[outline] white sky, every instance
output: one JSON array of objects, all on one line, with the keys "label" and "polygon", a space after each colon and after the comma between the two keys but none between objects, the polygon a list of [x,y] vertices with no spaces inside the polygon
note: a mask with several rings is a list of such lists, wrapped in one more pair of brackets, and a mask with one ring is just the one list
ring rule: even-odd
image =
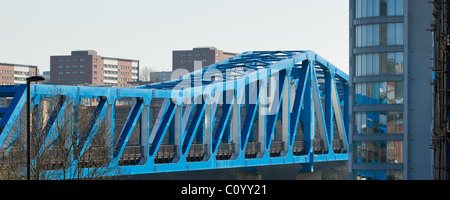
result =
[{"label": "white sky", "polygon": [[38,65],[41,72],[49,70],[50,55],[69,55],[71,50],[96,50],[101,56],[135,59],[140,60],[141,67],[148,66],[158,71],[170,71],[172,62],[172,50],[183,50],[201,46],[214,46],[221,50],[239,53],[256,50],[313,50],[348,74],[349,55],[349,7],[349,0],[148,0],[0,0],[0,63],[10,63]]}]

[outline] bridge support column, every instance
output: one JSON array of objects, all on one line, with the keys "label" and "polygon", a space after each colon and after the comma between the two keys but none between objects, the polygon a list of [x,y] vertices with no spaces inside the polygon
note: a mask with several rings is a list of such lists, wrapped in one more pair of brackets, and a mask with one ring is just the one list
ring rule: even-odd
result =
[{"label": "bridge support column", "polygon": [[308,163],[304,163],[300,164],[301,168],[299,172],[299,174],[302,173],[310,173],[314,172],[314,164]]},{"label": "bridge support column", "polygon": [[253,168],[245,168],[242,170],[238,170],[237,173],[237,180],[262,180],[262,175],[257,169]]},{"label": "bridge support column", "polygon": [[296,176],[296,180],[322,180],[321,176],[321,172],[320,171],[316,172],[314,172],[314,165],[310,163],[303,163],[305,164],[301,164],[301,168],[302,167]]}]

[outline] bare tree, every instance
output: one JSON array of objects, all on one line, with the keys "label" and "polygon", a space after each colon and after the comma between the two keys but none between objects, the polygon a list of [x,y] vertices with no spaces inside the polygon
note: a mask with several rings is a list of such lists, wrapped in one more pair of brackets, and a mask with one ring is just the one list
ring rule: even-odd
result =
[{"label": "bare tree", "polygon": [[151,74],[153,71],[153,69],[151,67],[145,66],[139,70],[139,77],[141,81],[145,81],[146,82],[151,81]]},{"label": "bare tree", "polygon": [[[88,148],[84,148],[84,143],[88,137],[93,132],[92,129],[97,120],[93,119],[93,114],[96,107],[95,100],[85,105],[81,104],[75,104],[72,99],[67,99],[63,96],[57,96],[43,98],[40,103],[32,109],[31,156],[32,160],[31,165],[31,178],[38,180],[67,179],[89,179],[101,177],[107,175],[118,175],[118,166],[110,164],[111,151],[110,142],[110,132],[105,119],[98,123],[97,133]],[[12,137],[11,142],[15,144],[9,148],[9,151],[0,152],[0,179],[24,179],[26,166],[26,132],[22,127],[26,127],[26,121],[25,109],[23,109],[11,132],[16,133],[17,137]]]}]

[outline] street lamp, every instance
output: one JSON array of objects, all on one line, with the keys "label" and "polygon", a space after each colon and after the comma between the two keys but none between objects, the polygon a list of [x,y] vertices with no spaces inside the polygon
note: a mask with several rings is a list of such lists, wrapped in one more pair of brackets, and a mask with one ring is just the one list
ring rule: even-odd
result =
[{"label": "street lamp", "polygon": [[30,147],[30,131],[31,133],[30,126],[31,122],[30,109],[30,83],[32,82],[36,82],[43,81],[46,79],[40,76],[31,76],[33,77],[26,78],[27,86],[27,180],[30,180],[30,168],[31,164],[30,156],[31,152]]}]

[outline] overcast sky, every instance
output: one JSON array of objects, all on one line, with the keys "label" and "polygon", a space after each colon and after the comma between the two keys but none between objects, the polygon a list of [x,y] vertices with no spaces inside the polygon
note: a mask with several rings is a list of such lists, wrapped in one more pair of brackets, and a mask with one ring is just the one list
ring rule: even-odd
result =
[{"label": "overcast sky", "polygon": [[184,50],[202,46],[214,46],[222,51],[239,53],[256,50],[313,50],[348,74],[349,32],[349,0],[126,0],[0,0],[0,63],[10,63],[38,65],[41,71],[49,71],[50,55],[69,55],[72,50],[96,50],[101,56],[135,59],[140,60],[140,66],[149,66],[158,71],[171,71],[172,50]]}]

